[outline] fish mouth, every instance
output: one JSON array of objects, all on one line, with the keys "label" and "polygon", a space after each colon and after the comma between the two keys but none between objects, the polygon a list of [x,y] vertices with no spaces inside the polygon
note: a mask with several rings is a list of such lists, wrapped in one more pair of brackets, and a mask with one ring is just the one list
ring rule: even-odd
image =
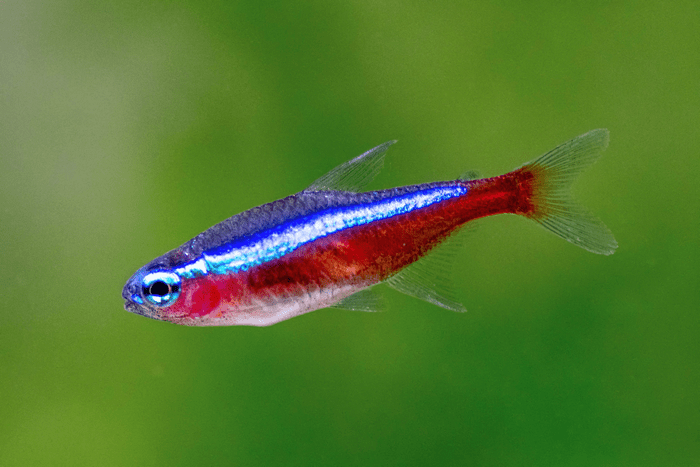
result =
[{"label": "fish mouth", "polygon": [[124,306],[125,310],[136,314],[142,315],[144,314],[140,311],[138,306],[129,300],[125,300]]},{"label": "fish mouth", "polygon": [[134,283],[132,278],[127,282],[123,288],[122,295],[122,296],[126,301],[130,301],[131,296],[135,294],[137,291],[137,289]]},{"label": "fish mouth", "polygon": [[122,296],[125,301],[124,306],[125,310],[132,313],[140,315],[145,316],[145,314],[141,306],[140,306],[132,300],[132,297],[137,294],[138,291],[136,285],[130,280],[124,287],[122,292]]},{"label": "fish mouth", "polygon": [[164,321],[157,313],[154,313],[147,308],[142,305],[139,305],[129,300],[126,300],[124,306],[125,310],[132,313],[151,319],[159,321]]},{"label": "fish mouth", "polygon": [[139,290],[135,282],[133,276],[126,284],[122,290],[122,297],[124,300],[124,309],[133,313],[138,313],[139,306],[134,301],[133,297],[139,297]]}]

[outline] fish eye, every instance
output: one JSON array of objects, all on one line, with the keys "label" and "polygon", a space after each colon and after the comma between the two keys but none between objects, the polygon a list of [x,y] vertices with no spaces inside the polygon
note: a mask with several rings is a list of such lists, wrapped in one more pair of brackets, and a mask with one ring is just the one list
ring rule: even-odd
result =
[{"label": "fish eye", "polygon": [[180,278],[177,274],[160,271],[147,274],[142,281],[142,294],[145,299],[152,304],[161,307],[169,306],[175,302],[179,296],[180,292]]}]

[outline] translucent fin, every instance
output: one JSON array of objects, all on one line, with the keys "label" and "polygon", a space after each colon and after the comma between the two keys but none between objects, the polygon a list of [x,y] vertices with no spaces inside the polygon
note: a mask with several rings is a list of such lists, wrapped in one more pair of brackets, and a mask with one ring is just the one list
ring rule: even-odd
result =
[{"label": "translucent fin", "polygon": [[605,129],[597,129],[573,139],[561,145],[521,168],[523,170],[532,172],[534,184],[532,198],[535,210],[527,216],[557,235],[570,242],[593,253],[611,255],[617,247],[617,243],[609,229],[598,219],[573,201],[569,193],[570,186],[579,174],[597,160],[609,143],[609,132]]},{"label": "translucent fin", "polygon": [[481,178],[482,178],[479,172],[474,170],[470,170],[465,172],[460,175],[459,180],[469,181],[471,180],[475,180]]},{"label": "translucent fin", "polygon": [[375,312],[380,310],[380,299],[378,294],[370,288],[366,288],[354,294],[349,296],[337,303],[330,307],[334,308],[357,311]]},{"label": "translucent fin", "polygon": [[427,255],[388,279],[384,283],[402,293],[418,298],[447,309],[458,312],[466,312],[465,307],[456,300],[452,285],[452,271],[457,251],[463,249],[465,233],[473,230],[472,225],[468,228],[464,228],[447,239],[438,247]]},{"label": "translucent fin", "polygon": [[335,168],[323,176],[312,183],[305,191],[348,191],[357,192],[373,180],[376,175],[381,171],[384,163],[384,156],[387,150],[397,140],[393,140],[378,146],[347,162]]}]

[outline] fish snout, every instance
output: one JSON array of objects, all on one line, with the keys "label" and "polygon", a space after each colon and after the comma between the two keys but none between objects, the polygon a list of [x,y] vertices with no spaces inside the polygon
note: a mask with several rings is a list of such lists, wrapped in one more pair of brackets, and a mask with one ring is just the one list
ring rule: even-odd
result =
[{"label": "fish snout", "polygon": [[142,304],[140,286],[136,279],[133,276],[125,285],[122,292],[122,296],[125,301],[124,308],[128,311],[136,314],[143,315]]}]

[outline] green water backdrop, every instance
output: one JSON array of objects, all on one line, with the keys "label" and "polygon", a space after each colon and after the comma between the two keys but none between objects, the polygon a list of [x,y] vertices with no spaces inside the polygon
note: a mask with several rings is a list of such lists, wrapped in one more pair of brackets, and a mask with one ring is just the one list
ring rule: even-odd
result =
[{"label": "green water backdrop", "polygon": [[[698,232],[700,225],[700,2],[324,1],[117,2],[10,0],[0,4],[0,323],[0,465],[246,465],[429,465],[700,466],[700,288]],[[321,310],[270,327],[184,328],[124,312],[120,289],[136,268],[234,213],[296,192],[336,165],[386,140],[398,139],[372,189],[452,178],[471,168],[488,177],[508,171],[575,136],[598,127],[610,129],[611,147],[573,188],[578,199],[605,221],[621,247],[611,257],[590,254],[513,215],[482,220],[455,258],[454,284],[469,313],[459,315],[387,289],[385,313]]]}]

